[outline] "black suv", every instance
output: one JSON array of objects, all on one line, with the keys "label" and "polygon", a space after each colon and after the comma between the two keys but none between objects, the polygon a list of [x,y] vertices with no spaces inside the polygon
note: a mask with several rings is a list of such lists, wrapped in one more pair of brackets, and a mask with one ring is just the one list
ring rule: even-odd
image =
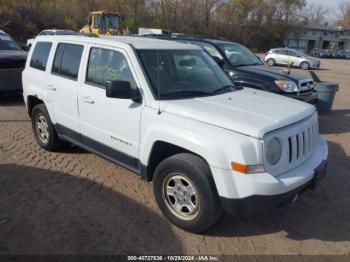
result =
[{"label": "black suv", "polygon": [[161,35],[156,38],[190,43],[199,45],[211,56],[219,63],[222,68],[233,80],[237,86],[254,88],[283,95],[306,102],[313,104],[317,103],[318,96],[316,91],[313,88],[313,79],[298,74],[292,73],[288,74],[285,69],[273,69],[264,65],[264,63],[253,53],[247,48],[238,43],[223,40],[211,39],[206,39],[198,37]]}]

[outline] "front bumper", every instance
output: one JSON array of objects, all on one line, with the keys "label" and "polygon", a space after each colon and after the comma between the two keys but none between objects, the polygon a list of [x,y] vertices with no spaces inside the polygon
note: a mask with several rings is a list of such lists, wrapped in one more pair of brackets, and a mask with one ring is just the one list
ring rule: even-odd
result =
[{"label": "front bumper", "polygon": [[276,177],[268,173],[263,173],[246,175],[230,170],[222,169],[211,167],[214,179],[224,210],[229,213],[236,213],[241,211],[254,210],[263,210],[279,206],[284,203],[289,202],[297,195],[301,192],[313,186],[314,186],[319,169],[324,166],[328,157],[328,148],[326,142],[320,137],[312,157],[296,168]]},{"label": "front bumper", "polygon": [[311,64],[310,67],[312,69],[319,69],[321,65],[321,63],[313,63],[315,64]]},{"label": "front bumper", "polygon": [[290,191],[281,194],[268,196],[264,195],[255,195],[251,196],[241,199],[231,199],[222,197],[220,198],[223,208],[226,213],[233,214],[255,212],[264,211],[274,209],[291,203],[297,200],[299,196],[303,193],[308,190],[313,189],[322,181],[325,175],[327,166],[327,162],[325,159],[315,170],[315,174],[311,180],[304,184]]},{"label": "front bumper", "polygon": [[296,99],[304,102],[309,103],[313,105],[316,105],[318,101],[318,93],[316,92],[310,92],[312,93],[304,94],[291,94],[285,93],[284,95],[290,98]]}]

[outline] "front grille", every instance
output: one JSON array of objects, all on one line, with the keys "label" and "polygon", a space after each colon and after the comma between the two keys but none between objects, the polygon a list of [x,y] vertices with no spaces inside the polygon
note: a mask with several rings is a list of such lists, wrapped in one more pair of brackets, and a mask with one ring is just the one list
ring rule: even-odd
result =
[{"label": "front grille", "polygon": [[297,167],[302,164],[310,158],[314,154],[318,141],[319,135],[317,113],[314,113],[313,115],[300,122],[295,124],[270,133],[264,136],[264,144],[269,142],[271,139],[276,138],[281,142],[282,148],[282,154],[280,159],[276,165],[270,165],[266,159],[266,154],[264,154],[264,161],[265,169],[270,173],[275,176],[285,173]]},{"label": "front grille", "polygon": [[296,133],[291,136],[288,137],[289,164],[293,164],[304,158],[309,156],[312,153],[317,141],[318,133],[318,127],[317,122],[314,122],[310,124],[312,125],[307,126],[303,129]]}]

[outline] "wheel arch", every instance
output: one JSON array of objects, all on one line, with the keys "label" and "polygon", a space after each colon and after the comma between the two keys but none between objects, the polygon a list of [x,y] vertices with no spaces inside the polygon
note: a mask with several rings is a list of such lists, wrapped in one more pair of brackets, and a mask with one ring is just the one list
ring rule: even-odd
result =
[{"label": "wheel arch", "polygon": [[37,97],[32,95],[29,95],[27,98],[27,109],[29,116],[31,116],[33,109],[36,105],[40,104],[44,104],[44,101]]},{"label": "wheel arch", "polygon": [[183,153],[187,153],[192,154],[201,158],[202,159],[209,165],[208,161],[202,156],[196,152],[193,151],[187,148],[177,145],[173,144],[175,143],[167,142],[162,140],[158,140],[153,143],[153,144],[149,155],[147,164],[144,168],[144,172],[147,181],[152,181],[153,179],[153,174],[157,166],[165,159],[177,154]]}]

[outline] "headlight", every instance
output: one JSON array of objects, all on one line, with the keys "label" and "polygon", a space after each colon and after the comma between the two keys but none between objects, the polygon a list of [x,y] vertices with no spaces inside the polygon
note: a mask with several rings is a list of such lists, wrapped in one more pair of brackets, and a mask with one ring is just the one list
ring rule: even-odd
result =
[{"label": "headlight", "polygon": [[266,146],[266,158],[269,163],[269,164],[274,165],[280,160],[282,152],[282,147],[280,141],[276,138],[274,138],[268,142]]},{"label": "headlight", "polygon": [[277,80],[276,79],[275,83],[278,88],[285,92],[290,92],[288,93],[294,92],[298,92],[298,85],[293,81]]}]

